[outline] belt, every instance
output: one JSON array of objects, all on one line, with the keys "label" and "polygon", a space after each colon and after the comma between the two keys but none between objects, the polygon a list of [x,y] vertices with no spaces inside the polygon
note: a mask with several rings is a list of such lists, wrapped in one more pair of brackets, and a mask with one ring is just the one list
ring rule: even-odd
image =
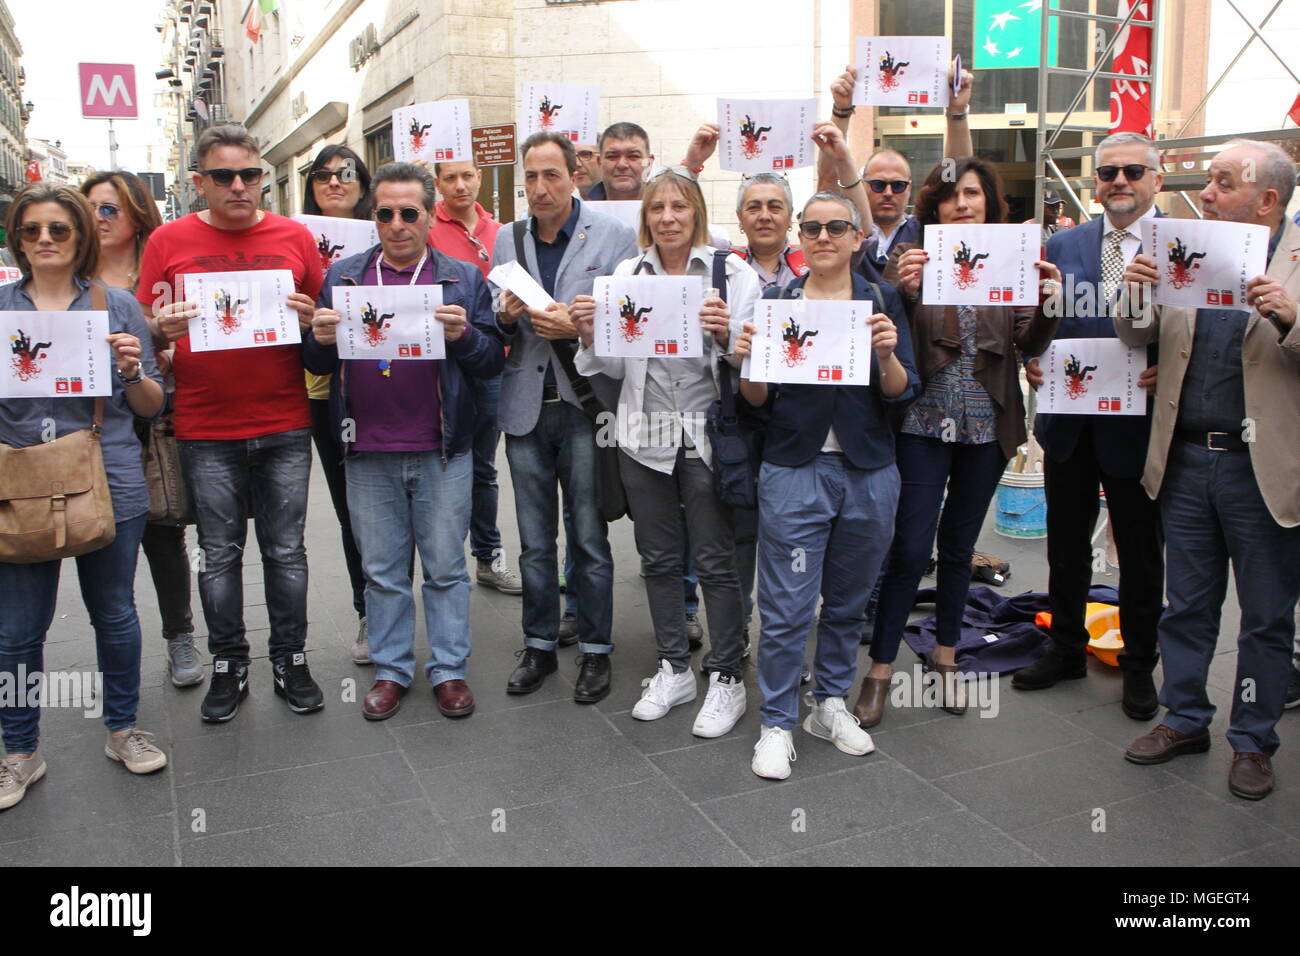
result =
[{"label": "belt", "polygon": [[1231,432],[1213,431],[1207,432],[1178,429],[1175,436],[1181,441],[1188,442],[1215,451],[1248,452],[1248,444],[1241,439],[1238,434]]},{"label": "belt", "polygon": [[562,401],[557,386],[551,385],[544,385],[542,393],[542,403],[553,403]]}]

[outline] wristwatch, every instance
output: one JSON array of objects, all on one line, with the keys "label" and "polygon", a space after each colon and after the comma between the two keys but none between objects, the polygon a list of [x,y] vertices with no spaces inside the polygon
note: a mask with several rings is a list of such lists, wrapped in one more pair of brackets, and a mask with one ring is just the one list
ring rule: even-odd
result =
[{"label": "wristwatch", "polygon": [[963,112],[961,113],[947,113],[945,114],[948,119],[966,119],[968,115],[968,112]]}]

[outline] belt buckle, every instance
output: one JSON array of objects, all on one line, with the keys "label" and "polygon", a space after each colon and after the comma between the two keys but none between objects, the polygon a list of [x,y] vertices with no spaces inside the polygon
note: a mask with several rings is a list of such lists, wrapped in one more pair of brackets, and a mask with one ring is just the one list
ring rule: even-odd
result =
[{"label": "belt buckle", "polygon": [[1226,439],[1230,434],[1226,432],[1207,432],[1206,437],[1206,449],[1218,452],[1227,452],[1229,449],[1225,447],[1215,447],[1214,442],[1215,436],[1222,436]]}]

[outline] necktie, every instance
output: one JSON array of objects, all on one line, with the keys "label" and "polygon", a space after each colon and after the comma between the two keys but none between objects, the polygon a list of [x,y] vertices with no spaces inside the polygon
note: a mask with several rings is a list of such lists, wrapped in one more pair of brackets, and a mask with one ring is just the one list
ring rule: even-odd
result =
[{"label": "necktie", "polygon": [[1126,265],[1121,245],[1122,241],[1131,235],[1124,230],[1117,229],[1108,234],[1101,256],[1102,290],[1107,307],[1107,313],[1111,315]]}]

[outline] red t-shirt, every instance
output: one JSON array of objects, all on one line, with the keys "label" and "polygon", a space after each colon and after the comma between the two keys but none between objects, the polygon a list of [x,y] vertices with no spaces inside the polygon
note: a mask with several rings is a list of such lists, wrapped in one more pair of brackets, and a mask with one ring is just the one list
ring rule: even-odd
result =
[{"label": "red t-shirt", "polygon": [[474,204],[479,217],[472,239],[462,222],[451,217],[446,210],[444,201],[439,200],[436,205],[428,236],[428,242],[438,251],[453,258],[472,263],[478,267],[486,279],[491,267],[491,259],[496,236],[501,226],[478,202]]},{"label": "red t-shirt", "polygon": [[[217,440],[254,438],[311,426],[299,344],[192,353],[188,335],[176,341],[173,365],[176,386],[174,425],[177,438],[188,440]],[[309,231],[300,223],[266,211],[261,222],[245,230],[223,230],[202,222],[197,212],[161,226],[151,234],[141,260],[137,297],[150,317],[154,301],[165,294],[154,286],[161,285],[183,298],[180,276],[187,273],[285,269],[292,271],[296,290],[316,299],[323,282],[319,253]]]}]

